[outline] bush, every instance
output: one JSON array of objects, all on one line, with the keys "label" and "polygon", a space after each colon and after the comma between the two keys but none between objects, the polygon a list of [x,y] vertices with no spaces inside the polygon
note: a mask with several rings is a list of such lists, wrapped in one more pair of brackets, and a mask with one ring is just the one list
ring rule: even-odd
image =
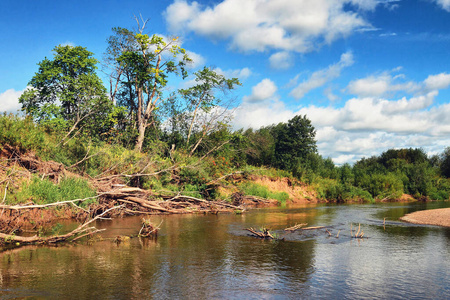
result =
[{"label": "bush", "polygon": [[43,130],[36,125],[34,123],[31,118],[22,118],[15,115],[9,114],[10,115],[3,114],[0,118],[0,144],[8,144],[14,147],[18,147],[21,151],[34,150],[39,150],[45,147],[45,134]]}]

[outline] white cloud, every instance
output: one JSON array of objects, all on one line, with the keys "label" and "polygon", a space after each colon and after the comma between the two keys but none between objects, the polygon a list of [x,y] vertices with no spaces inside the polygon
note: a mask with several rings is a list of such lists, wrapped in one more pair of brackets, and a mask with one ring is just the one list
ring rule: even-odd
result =
[{"label": "white cloud", "polygon": [[245,102],[237,108],[234,113],[233,126],[235,129],[246,128],[260,128],[260,127],[287,121],[295,116],[293,111],[287,110],[283,102],[277,100],[273,100],[263,105],[259,105],[255,103],[249,103]]},{"label": "white cloud", "polygon": [[[212,6],[203,6],[196,2],[188,2],[184,0],[177,0],[167,8],[164,14],[170,30],[177,32],[189,31],[215,39],[224,39],[229,40],[232,47],[242,51],[264,51],[268,49],[274,49],[280,51],[305,52],[310,51],[324,42],[330,43],[337,39],[351,34],[358,29],[371,27],[359,12],[365,10],[373,10],[379,1],[371,0],[298,0],[294,1],[288,0],[224,0]],[[353,11],[344,6],[349,3],[353,3],[357,9]]]},{"label": "white cloud", "polygon": [[9,89],[4,92],[0,94],[0,112],[14,113],[18,113],[16,112],[21,109],[21,105],[18,100],[21,95],[24,91],[16,91],[13,89]]},{"label": "white cloud", "polygon": [[[430,90],[434,90],[445,89],[449,87],[450,85],[450,74],[445,73],[441,73],[436,75],[431,75],[426,78],[424,82],[425,86]],[[450,4],[450,0],[448,1]]]},{"label": "white cloud", "polygon": [[346,67],[350,66],[354,63],[353,56],[351,52],[347,52],[342,54],[339,62],[328,67],[328,68],[317,71],[312,74],[307,80],[302,82],[295,88],[291,91],[290,95],[297,99],[301,98],[307,93],[312,90],[322,86],[328,82],[340,76],[341,71]]},{"label": "white cloud", "polygon": [[274,54],[270,56],[269,60],[271,68],[281,70],[285,70],[291,68],[294,62],[293,55],[289,52],[285,51],[281,51],[281,52],[274,53]]},{"label": "white cloud", "polygon": [[243,97],[243,102],[246,103],[254,103],[272,99],[276,96],[277,88],[277,87],[273,81],[269,79],[263,79],[262,81],[252,88],[252,95]]},{"label": "white cloud", "polygon": [[435,2],[445,10],[450,12],[450,0],[435,0]]},{"label": "white cloud", "polygon": [[189,67],[193,69],[196,69],[205,65],[206,59],[201,55],[191,51],[186,51],[186,53],[192,60],[192,62],[188,64]]},{"label": "white cloud", "polygon": [[[383,72],[382,74],[376,75],[371,75],[367,77],[351,81],[348,85],[346,89],[349,93],[356,95],[359,97],[383,97],[388,95],[393,92],[416,93],[420,95],[425,95],[432,91],[436,91],[446,89],[450,86],[450,74],[442,73],[435,75],[430,75],[422,82],[417,83],[412,81],[400,82],[399,81],[404,79],[405,75],[401,74],[393,76],[388,72]],[[393,72],[401,70],[397,68],[392,71]]]},{"label": "white cloud", "polygon": [[249,68],[235,69],[222,70],[221,68],[215,68],[214,70],[215,72],[224,76],[227,78],[237,78],[241,81],[243,81],[247,79],[252,73],[250,69]]}]

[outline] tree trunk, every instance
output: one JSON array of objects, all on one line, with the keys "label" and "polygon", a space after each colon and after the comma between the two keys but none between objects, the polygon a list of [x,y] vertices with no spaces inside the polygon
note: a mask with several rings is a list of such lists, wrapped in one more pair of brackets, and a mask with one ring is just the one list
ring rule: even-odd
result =
[{"label": "tree trunk", "polygon": [[141,152],[142,150],[144,140],[145,136],[145,131],[147,126],[146,122],[147,123],[145,119],[139,124],[138,125],[138,136],[137,141],[135,146],[135,150]]}]

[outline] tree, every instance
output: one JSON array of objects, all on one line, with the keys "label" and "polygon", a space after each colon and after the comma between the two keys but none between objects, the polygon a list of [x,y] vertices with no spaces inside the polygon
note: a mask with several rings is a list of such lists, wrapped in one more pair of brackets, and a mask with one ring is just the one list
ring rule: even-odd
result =
[{"label": "tree", "polygon": [[440,161],[440,166],[441,174],[446,177],[449,178],[450,178],[450,147],[447,147],[443,153],[442,153]]},{"label": "tree", "polygon": [[46,58],[42,61],[38,63],[39,69],[29,83],[31,87],[26,90],[19,99],[23,110],[39,122],[44,123],[58,123],[64,125],[72,125],[69,135],[75,128],[80,128],[88,123],[88,119],[94,117],[98,118],[98,114],[108,114],[111,109],[110,103],[106,96],[106,91],[100,79],[95,73],[97,61],[87,49],[80,46],[63,46],[59,45],[52,50],[55,54],[52,60]]},{"label": "tree", "polygon": [[283,169],[292,170],[296,167],[306,158],[309,153],[317,153],[317,148],[315,138],[315,130],[310,121],[306,116],[297,115],[286,123],[281,123],[274,127],[274,133],[276,137],[275,148],[275,162],[278,167]]},{"label": "tree", "polygon": [[187,55],[185,50],[177,44],[178,39],[174,38],[167,41],[162,37],[155,34],[151,36],[144,33],[146,21],[141,26],[139,21],[136,17],[138,28],[137,32],[121,28],[113,28],[114,35],[108,39],[108,48],[106,54],[106,59],[112,67],[111,76],[111,96],[114,102],[118,98],[121,104],[129,108],[130,116],[134,118],[137,135],[135,149],[141,152],[147,127],[155,124],[157,117],[155,113],[163,97],[163,88],[167,85],[169,73],[181,74],[184,79],[187,75],[184,65],[192,60]]},{"label": "tree", "polygon": [[[179,92],[186,106],[183,113],[176,118],[182,118],[181,123],[185,122],[186,134],[186,144],[190,149],[190,155],[192,155],[208,134],[216,130],[220,129],[228,124],[231,118],[230,107],[232,103],[226,96],[229,91],[235,88],[236,85],[240,85],[239,79],[235,78],[228,79],[224,76],[215,72],[211,68],[205,67],[202,70],[195,73],[195,77],[196,84],[188,89],[181,89]],[[191,146],[191,137],[196,133],[196,138]]]}]

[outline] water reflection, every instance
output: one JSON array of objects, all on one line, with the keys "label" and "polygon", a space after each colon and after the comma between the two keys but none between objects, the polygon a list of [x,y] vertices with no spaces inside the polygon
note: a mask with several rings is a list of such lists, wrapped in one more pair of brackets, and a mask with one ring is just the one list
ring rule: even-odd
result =
[{"label": "water reflection", "polygon": [[[98,222],[97,227],[107,228],[105,240],[89,246],[81,245],[50,248],[33,246],[2,252],[1,256],[0,287],[1,299],[22,297],[83,299],[90,298],[138,299],[145,298],[300,298],[446,298],[450,290],[450,251],[449,244],[450,230],[436,227],[411,225],[397,222],[402,213],[421,209],[423,204],[388,204],[384,205],[324,206],[307,206],[291,208],[256,210],[243,215],[207,215],[153,216],[152,221],[158,225],[162,220],[160,234],[156,240],[133,238],[128,242],[117,245],[111,241],[116,235],[135,235],[140,229],[140,217]],[[243,228],[267,226],[277,233],[290,236],[291,241],[265,241],[247,236]],[[307,223],[311,226],[327,226],[334,233],[341,229],[340,237],[330,236],[319,230],[309,235],[302,233],[287,234],[282,230],[297,223]],[[359,223],[369,238],[364,240],[350,239],[350,225]],[[383,218],[390,221],[383,227]]]}]

